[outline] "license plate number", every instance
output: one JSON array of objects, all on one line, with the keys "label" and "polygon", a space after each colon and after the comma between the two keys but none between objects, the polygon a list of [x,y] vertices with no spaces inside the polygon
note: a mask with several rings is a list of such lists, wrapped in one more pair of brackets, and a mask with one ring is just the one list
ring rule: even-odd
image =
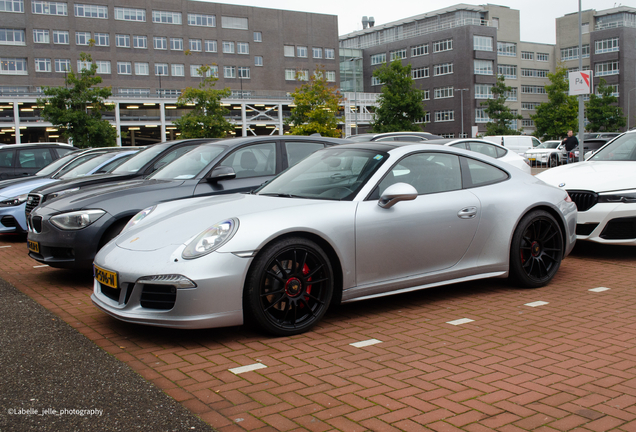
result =
[{"label": "license plate number", "polygon": [[35,253],[39,253],[40,252],[39,247],[39,243],[35,241],[27,240],[28,250]]},{"label": "license plate number", "polygon": [[94,266],[94,276],[96,280],[100,283],[109,287],[117,289],[118,287],[118,277],[116,272],[109,271],[101,268],[95,265]]},{"label": "license plate number", "polygon": [[529,161],[534,161],[537,159],[533,158],[528,158]]}]

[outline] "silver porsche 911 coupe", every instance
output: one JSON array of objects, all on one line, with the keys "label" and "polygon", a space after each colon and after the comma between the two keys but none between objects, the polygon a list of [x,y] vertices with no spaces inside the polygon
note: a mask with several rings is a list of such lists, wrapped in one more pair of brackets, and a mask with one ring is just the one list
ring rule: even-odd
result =
[{"label": "silver porsche 911 coupe", "polygon": [[509,277],[522,287],[538,287],[549,283],[575,244],[576,208],[567,193],[495,159],[469,151],[439,145],[387,143],[360,143],[337,146],[316,152],[250,194],[236,194],[178,200],[149,207],[135,216],[119,236],[102,248],[95,258],[93,303],[107,313],[123,321],[174,328],[205,328],[239,325],[248,320],[267,333],[284,336],[305,332],[319,321],[330,305],[483,278]]}]

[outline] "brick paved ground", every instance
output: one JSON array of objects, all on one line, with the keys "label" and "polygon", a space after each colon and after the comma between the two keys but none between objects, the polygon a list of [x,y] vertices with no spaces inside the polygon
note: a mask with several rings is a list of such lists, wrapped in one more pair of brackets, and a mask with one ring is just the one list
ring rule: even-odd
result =
[{"label": "brick paved ground", "polygon": [[[424,430],[445,431],[636,431],[636,248],[578,245],[549,286],[534,290],[513,289],[503,279],[457,285],[347,305],[330,312],[315,331],[288,338],[269,338],[242,327],[200,331],[167,330],[120,323],[97,310],[90,302],[91,276],[41,266],[27,257],[25,244],[12,237],[0,237],[0,276],[64,319],[86,337],[128,365],[220,431],[420,431]],[[260,363],[267,367],[236,375],[228,369]],[[382,342],[358,348],[349,344],[374,339]],[[447,322],[466,318],[474,321],[454,326]],[[598,292],[589,291],[601,287],[610,289]],[[532,307],[527,303],[546,302]]]}]

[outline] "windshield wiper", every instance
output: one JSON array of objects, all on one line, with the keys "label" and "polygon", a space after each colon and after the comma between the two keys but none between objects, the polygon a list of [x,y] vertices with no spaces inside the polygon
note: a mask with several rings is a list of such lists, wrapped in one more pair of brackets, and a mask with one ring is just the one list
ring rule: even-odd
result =
[{"label": "windshield wiper", "polygon": [[297,195],[281,193],[260,193],[257,195],[270,196],[278,197],[293,198],[305,198],[305,197]]}]

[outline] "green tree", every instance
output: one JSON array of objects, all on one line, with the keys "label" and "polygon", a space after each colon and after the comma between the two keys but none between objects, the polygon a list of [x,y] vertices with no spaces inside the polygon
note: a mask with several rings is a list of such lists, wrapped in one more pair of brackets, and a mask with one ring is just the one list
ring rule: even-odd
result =
[{"label": "green tree", "polygon": [[601,78],[597,88],[597,94],[591,94],[589,101],[586,102],[586,116],[589,122],[586,129],[592,132],[597,132],[601,131],[610,132],[615,132],[626,125],[626,119],[623,115],[622,108],[617,106],[618,98],[612,95],[613,88],[606,85],[605,79]]},{"label": "green tree", "polygon": [[568,72],[566,68],[560,65],[553,74],[548,74],[551,84],[545,86],[549,101],[536,106],[536,114],[531,117],[535,124],[536,128],[535,135],[543,139],[559,139],[565,136],[568,130],[578,130],[578,102],[576,96],[569,96],[569,84],[567,80],[567,76]]},{"label": "green tree", "polygon": [[511,127],[512,121],[523,119],[519,114],[514,114],[510,108],[504,104],[507,100],[506,93],[512,91],[512,87],[505,85],[505,79],[503,75],[498,75],[496,84],[490,89],[494,97],[480,104],[486,106],[485,111],[491,121],[486,124],[486,135],[513,135],[520,134],[519,131]]},{"label": "green tree", "polygon": [[106,99],[112,95],[110,87],[92,87],[102,83],[102,78],[96,75],[97,65],[93,64],[91,56],[85,53],[80,53],[80,61],[91,63],[89,68],[83,68],[78,74],[70,70],[65,80],[66,87],[45,87],[43,92],[46,97],[38,99],[38,104],[44,107],[41,112],[42,117],[57,127],[63,137],[72,141],[73,145],[79,148],[94,147],[107,147],[116,145],[117,132],[107,120],[102,120],[102,113],[113,109],[112,105],[104,103]]},{"label": "green tree", "polygon": [[[323,136],[334,137],[340,137],[341,133],[338,127],[338,120],[336,116],[338,111],[341,98],[340,94],[336,88],[327,82],[324,70],[318,68],[306,83],[297,88],[292,95],[295,107],[291,111],[290,117],[285,121],[290,127],[290,135],[310,135],[314,133],[318,133]],[[297,79],[303,78],[299,71]]]},{"label": "green tree", "polygon": [[207,64],[197,69],[202,79],[198,88],[187,87],[179,97],[177,103],[179,107],[194,104],[193,109],[173,122],[179,128],[182,138],[224,138],[235,126],[224,117],[230,112],[221,103],[222,98],[230,96],[232,91],[228,88],[218,90],[213,88],[218,78],[210,74],[211,68]]},{"label": "green tree", "polygon": [[400,59],[391,63],[380,67],[373,72],[373,76],[383,83],[381,93],[377,100],[378,104],[372,124],[373,132],[418,131],[422,128],[416,122],[424,117],[426,113],[423,107],[424,91],[413,88],[413,79],[411,75],[411,65],[402,66]]}]

